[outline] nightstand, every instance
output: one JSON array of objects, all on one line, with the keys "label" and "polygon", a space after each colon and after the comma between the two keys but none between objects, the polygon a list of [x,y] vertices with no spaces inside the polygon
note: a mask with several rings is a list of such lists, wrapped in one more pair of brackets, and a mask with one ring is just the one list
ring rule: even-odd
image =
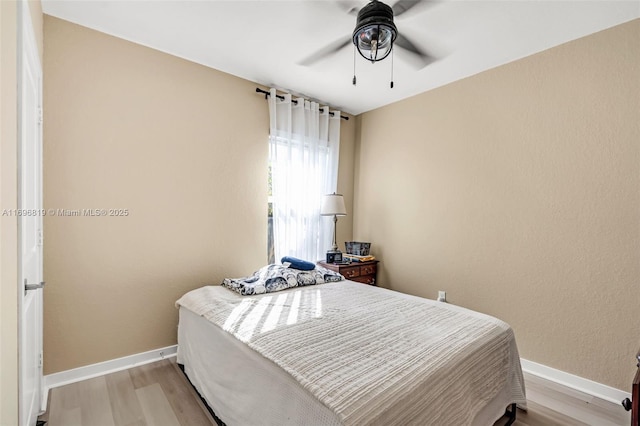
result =
[{"label": "nightstand", "polygon": [[372,285],[376,285],[377,266],[378,260],[372,260],[374,261],[360,262],[353,262],[349,264],[335,264],[327,263],[324,261],[319,261],[318,264],[326,268],[339,273],[343,275],[346,279]]}]

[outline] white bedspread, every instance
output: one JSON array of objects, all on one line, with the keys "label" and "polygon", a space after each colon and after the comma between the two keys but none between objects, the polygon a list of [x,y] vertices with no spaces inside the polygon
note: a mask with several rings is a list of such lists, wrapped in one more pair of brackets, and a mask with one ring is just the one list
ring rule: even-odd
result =
[{"label": "white bedspread", "polygon": [[510,402],[526,405],[524,386],[517,349],[511,327],[498,319],[458,307],[352,282],[340,282],[294,289],[259,296],[241,296],[218,286],[204,287],[185,294],[177,304],[211,321],[281,367],[338,416],[345,425],[379,424],[388,425],[472,425],[476,416],[498,393],[508,389]]}]

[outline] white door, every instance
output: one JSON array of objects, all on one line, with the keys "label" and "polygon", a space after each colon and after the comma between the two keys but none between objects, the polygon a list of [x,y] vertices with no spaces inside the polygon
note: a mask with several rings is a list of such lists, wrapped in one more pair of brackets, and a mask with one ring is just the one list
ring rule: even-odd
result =
[{"label": "white door", "polygon": [[44,213],[42,209],[42,132],[41,128],[42,106],[41,97],[42,71],[27,2],[19,1],[19,27],[18,76],[19,80],[18,97],[19,138],[18,155],[18,182],[19,186],[18,197],[19,265],[20,270],[19,309],[21,313],[19,331],[19,417],[20,426],[35,426],[40,408],[42,393],[42,348],[43,256],[42,221]]}]

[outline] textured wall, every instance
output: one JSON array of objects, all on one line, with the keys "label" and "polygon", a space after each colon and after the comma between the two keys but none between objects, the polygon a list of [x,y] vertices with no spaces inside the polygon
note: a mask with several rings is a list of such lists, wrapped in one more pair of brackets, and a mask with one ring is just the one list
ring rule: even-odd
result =
[{"label": "textured wall", "polygon": [[398,290],[435,299],[438,290],[446,290],[451,302],[503,318],[515,328],[521,357],[628,391],[635,369],[633,358],[640,343],[640,316],[635,314],[640,303],[640,25],[639,19],[362,115],[357,149],[354,238],[369,241],[382,262],[381,284]]},{"label": "textured wall", "polygon": [[[170,345],[176,343],[177,312],[173,304],[184,292],[202,285],[219,283],[226,276],[246,276],[266,263],[268,112],[264,98],[256,94],[254,83],[48,16],[45,17],[45,56],[44,201],[46,209],[129,209],[127,217],[45,217],[45,276],[48,283],[45,295],[45,374],[56,372]],[[355,125],[352,119],[343,132],[344,157],[353,160]],[[352,166],[346,164],[340,168],[352,188]]]}]

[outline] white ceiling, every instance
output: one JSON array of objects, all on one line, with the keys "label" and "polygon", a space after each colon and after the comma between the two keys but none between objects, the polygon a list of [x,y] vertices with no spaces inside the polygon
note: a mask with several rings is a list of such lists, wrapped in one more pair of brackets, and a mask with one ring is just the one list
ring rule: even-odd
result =
[{"label": "white ceiling", "polygon": [[[445,0],[420,4],[395,20],[399,32],[440,60],[420,69],[406,52],[396,48],[394,60],[394,89],[389,88],[391,59],[373,64],[357,57],[357,85],[353,87],[353,50],[351,45],[311,66],[297,64],[323,47],[340,39],[350,39],[356,18],[345,11],[347,4],[329,0],[230,1],[210,0],[191,1],[161,0],[77,0],[73,1],[43,0],[43,10],[47,14],[134,42],[268,86],[272,86],[313,99],[350,113],[357,114],[385,105],[613,26],[640,17],[640,2],[636,0],[559,1],[555,0]],[[365,6],[367,0],[347,3]]]}]

